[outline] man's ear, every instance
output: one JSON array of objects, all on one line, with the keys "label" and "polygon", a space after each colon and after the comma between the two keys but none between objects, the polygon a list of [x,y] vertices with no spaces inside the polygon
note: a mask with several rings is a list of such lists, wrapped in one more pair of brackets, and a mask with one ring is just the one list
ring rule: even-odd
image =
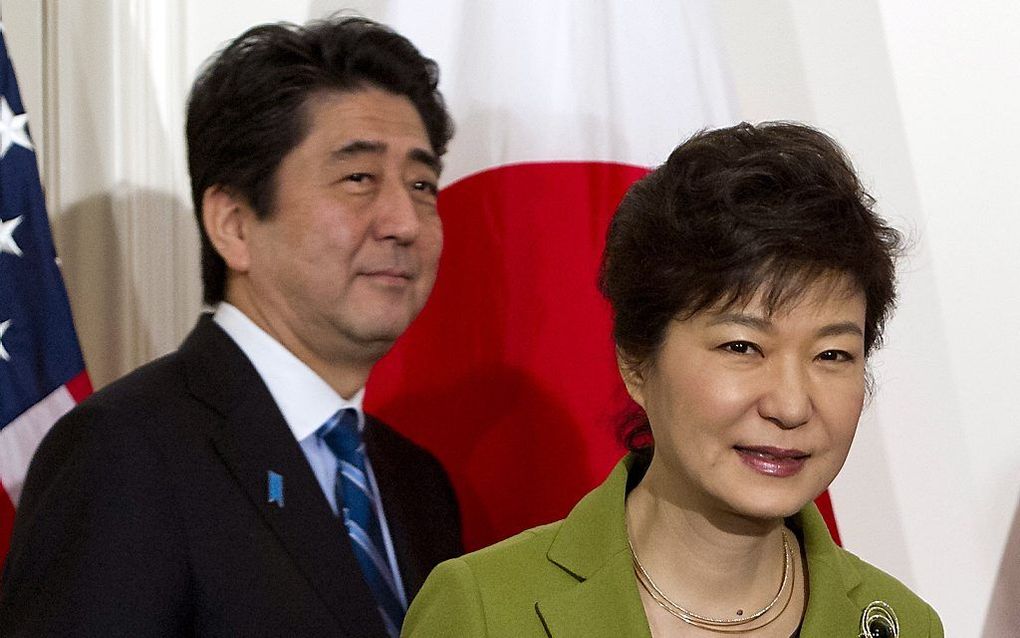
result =
[{"label": "man's ear", "polygon": [[645,372],[644,367],[629,357],[618,346],[616,349],[616,357],[618,368],[628,393],[635,402],[644,409],[645,405],[643,393],[644,378]]},{"label": "man's ear", "polygon": [[202,210],[202,221],[205,232],[216,251],[224,260],[229,270],[246,273],[250,266],[249,236],[248,232],[249,226],[255,218],[255,213],[244,199],[234,194],[230,188],[219,185],[213,185],[206,189],[203,195]]}]

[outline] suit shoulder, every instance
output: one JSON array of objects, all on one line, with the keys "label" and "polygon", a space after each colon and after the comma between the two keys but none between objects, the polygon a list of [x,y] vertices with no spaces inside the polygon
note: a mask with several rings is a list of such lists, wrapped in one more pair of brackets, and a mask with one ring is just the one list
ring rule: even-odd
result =
[{"label": "suit shoulder", "polygon": [[175,354],[170,354],[143,366],[92,394],[61,417],[47,433],[34,454],[30,470],[37,465],[51,465],[62,466],[73,459],[81,461],[89,459],[100,468],[114,462],[114,450],[125,450],[139,445],[150,450],[147,433],[162,419],[169,422],[167,405],[181,397],[174,387],[182,387]]},{"label": "suit shoulder", "polygon": [[417,638],[478,635],[502,636],[544,635],[538,616],[533,612],[537,600],[547,594],[564,590],[578,581],[549,561],[546,554],[562,522],[562,521],[530,529],[486,548],[443,562],[432,571],[420,593],[410,607],[402,635]]},{"label": "suit shoulder", "polygon": [[467,554],[462,559],[474,566],[480,567],[488,565],[497,565],[504,562],[513,562],[533,556],[539,556],[544,557],[564,520],[560,520],[555,522],[530,528],[494,544]]},{"label": "suit shoulder", "polygon": [[851,551],[841,548],[840,552],[859,574],[861,581],[859,588],[864,593],[891,596],[920,602],[924,602],[905,585],[895,577],[859,557]]},{"label": "suit shoulder", "polygon": [[173,389],[183,385],[183,367],[179,353],[173,352],[143,365],[99,390],[83,401],[82,405],[108,408],[124,404],[136,405],[141,401],[158,401],[174,395]]},{"label": "suit shoulder", "polygon": [[199,425],[208,422],[207,408],[195,401],[189,400],[180,356],[175,352],[148,363],[92,394],[61,417],[44,436],[33,457],[26,480],[26,492],[34,482],[30,480],[35,473],[40,477],[51,474],[72,462],[85,464],[96,472],[104,472],[114,466],[142,458],[151,464],[170,450],[180,449],[182,440],[201,434]]},{"label": "suit shoulder", "polygon": [[35,457],[46,457],[47,450],[55,448],[61,449],[59,456],[63,456],[73,449],[81,450],[92,444],[102,445],[119,440],[129,434],[139,435],[159,429],[159,423],[174,424],[182,413],[181,397],[185,394],[181,367],[177,355],[173,353],[142,366],[89,396],[58,420],[43,439]]},{"label": "suit shoulder", "polygon": [[495,544],[467,554],[455,560],[461,562],[472,574],[481,589],[495,592],[533,589],[536,582],[536,577],[546,572],[550,576],[562,576],[572,582],[567,574],[549,561],[547,554],[563,520],[529,529]]}]

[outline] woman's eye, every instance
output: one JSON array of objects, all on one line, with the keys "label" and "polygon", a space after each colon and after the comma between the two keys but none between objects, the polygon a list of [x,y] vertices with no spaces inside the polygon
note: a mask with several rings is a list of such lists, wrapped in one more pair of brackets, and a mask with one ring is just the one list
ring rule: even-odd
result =
[{"label": "woman's eye", "polygon": [[842,350],[834,350],[827,350],[822,352],[818,355],[818,359],[824,361],[843,362],[854,361],[854,356],[847,352]]},{"label": "woman's eye", "polygon": [[744,341],[734,341],[720,345],[720,349],[740,355],[760,353],[760,349],[752,343]]}]

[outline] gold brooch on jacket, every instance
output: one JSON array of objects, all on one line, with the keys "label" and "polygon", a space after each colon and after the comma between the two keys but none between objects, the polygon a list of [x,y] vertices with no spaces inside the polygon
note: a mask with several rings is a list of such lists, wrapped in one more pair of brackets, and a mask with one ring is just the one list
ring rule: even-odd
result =
[{"label": "gold brooch on jacket", "polygon": [[859,638],[899,638],[900,634],[898,618],[890,605],[882,601],[877,600],[868,604],[863,611],[861,618]]}]

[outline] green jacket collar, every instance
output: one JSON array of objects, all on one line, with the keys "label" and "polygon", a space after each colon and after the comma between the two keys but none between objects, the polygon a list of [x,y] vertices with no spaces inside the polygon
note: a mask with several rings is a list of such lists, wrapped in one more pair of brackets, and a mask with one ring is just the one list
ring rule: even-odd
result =
[{"label": "green jacket collar", "polygon": [[[629,454],[619,462],[602,485],[585,496],[563,521],[547,553],[548,559],[580,582],[577,587],[540,599],[536,607],[551,636],[581,635],[590,636],[650,636],[628,549],[624,506],[629,474],[637,459]],[[807,558],[809,589],[808,603],[801,631],[801,636],[829,636],[856,635],[862,611],[849,596],[861,581],[860,574],[850,559],[833,541],[822,517],[812,502],[786,522],[801,536]]]},{"label": "green jacket collar", "polygon": [[822,636],[855,635],[859,627],[862,610],[851,598],[852,591],[862,583],[860,573],[847,554],[836,545],[819,511],[812,502],[793,517],[786,522],[801,538],[807,560],[808,582],[808,602],[801,630],[801,636]]},{"label": "green jacket collar", "polygon": [[620,461],[602,485],[585,496],[573,509],[561,525],[547,553],[548,559],[579,581],[579,586],[540,599],[535,606],[550,636],[633,636],[637,638],[651,638],[633,571],[628,547],[624,508],[628,476],[635,459],[629,455]]}]

